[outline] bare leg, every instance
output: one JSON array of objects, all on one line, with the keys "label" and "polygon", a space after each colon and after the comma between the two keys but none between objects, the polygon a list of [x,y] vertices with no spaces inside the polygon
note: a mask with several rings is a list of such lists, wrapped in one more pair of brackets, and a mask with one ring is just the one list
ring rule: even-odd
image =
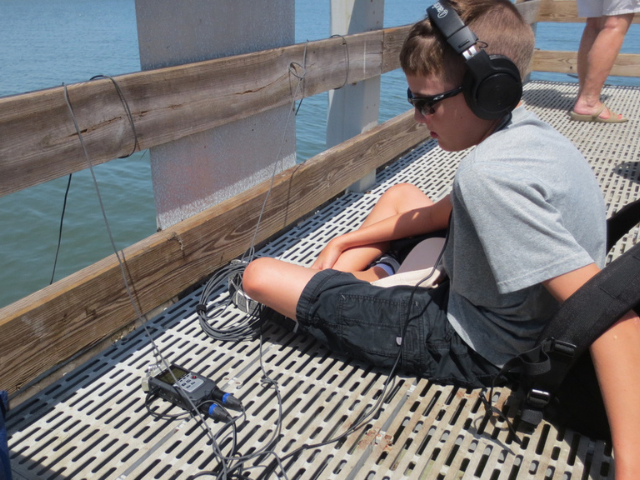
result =
[{"label": "bare leg", "polygon": [[[298,301],[306,285],[318,271],[272,258],[259,258],[250,263],[245,270],[243,278],[243,289],[253,299],[274,309],[287,317],[295,319]],[[415,186],[408,184],[400,184],[390,188],[384,193],[363,224],[367,226],[396,214],[432,204],[431,200]],[[338,260],[340,271],[351,271],[356,277],[366,281],[371,281],[380,278],[380,274],[372,269],[363,272],[369,264],[388,249],[389,244],[380,244],[356,248],[345,251]]]},{"label": "bare leg", "polygon": [[595,17],[593,18],[587,18],[586,24],[582,35],[578,53],[578,61],[577,65],[579,84],[578,98],[580,98],[584,87],[588,64],[589,53],[601,28],[601,17]]},{"label": "bare leg", "polygon": [[300,297],[305,286],[318,271],[272,258],[264,257],[252,261],[245,270],[243,278],[243,289],[253,299],[272,308],[291,319],[296,319],[296,308]]},{"label": "bare leg", "polygon": [[[360,228],[372,225],[386,218],[418,208],[434,204],[417,186],[409,184],[398,184],[388,189],[376,204]],[[337,270],[349,272],[362,272],[375,260],[389,249],[389,243],[363,246],[345,251],[339,258],[333,268]],[[369,281],[376,280],[358,277]]]},{"label": "bare leg", "polygon": [[[575,113],[594,115],[601,107],[600,94],[604,84],[612,68],[633,18],[633,14],[620,15],[592,18],[588,18],[582,38],[578,54],[579,95],[574,107]],[[600,115],[603,119],[609,118],[611,114],[606,108]]]}]

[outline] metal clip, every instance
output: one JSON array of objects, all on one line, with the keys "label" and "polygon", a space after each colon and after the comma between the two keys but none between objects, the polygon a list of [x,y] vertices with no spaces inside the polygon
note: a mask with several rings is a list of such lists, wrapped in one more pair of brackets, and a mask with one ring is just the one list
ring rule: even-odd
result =
[{"label": "metal clip", "polygon": [[551,347],[550,351],[564,355],[569,357],[573,357],[575,353],[577,347],[571,343],[557,340],[552,338],[551,341]]},{"label": "metal clip", "polygon": [[535,389],[531,389],[527,396],[527,404],[534,408],[541,410],[548,405],[551,399],[551,393],[544,391]]}]

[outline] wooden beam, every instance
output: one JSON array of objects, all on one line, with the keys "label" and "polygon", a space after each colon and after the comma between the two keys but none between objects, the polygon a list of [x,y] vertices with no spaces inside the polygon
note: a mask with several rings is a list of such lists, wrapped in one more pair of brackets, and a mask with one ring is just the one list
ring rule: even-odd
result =
[{"label": "wooden beam", "polygon": [[402,46],[410,30],[411,25],[394,28],[385,29],[382,67],[382,71],[386,73],[400,67],[399,57]]},{"label": "wooden beam", "polygon": [[[342,86],[348,70],[349,82],[357,82],[399,67],[397,55],[384,55],[385,30],[346,36],[348,55],[340,37],[232,57],[114,77],[131,111],[138,140],[138,151],[200,132],[292,102],[298,79],[295,75],[304,75],[304,81],[296,100]],[[63,86],[52,89],[0,99],[0,196],[84,169],[88,166],[67,106]],[[91,159],[94,165],[131,153],[135,142],[130,123],[116,88],[110,79],[101,79],[67,86],[67,91]],[[403,30],[392,28],[391,45],[395,51]]]},{"label": "wooden beam", "polygon": [[[541,4],[537,20],[540,22],[577,22],[584,23],[586,19],[584,18],[578,17],[577,0],[541,0]],[[640,23],[640,14],[636,14],[633,19],[633,23]]]},{"label": "wooden beam", "polygon": [[[547,51],[535,50],[531,69],[535,71],[566,73],[570,73],[577,74],[577,52],[567,51]],[[621,76],[631,76],[636,77],[640,76],[640,54],[619,54],[611,71],[610,75]]]},{"label": "wooden beam", "polygon": [[[136,316],[125,291],[119,263],[113,255],[15,303],[0,310],[0,386],[14,393],[35,378],[136,320]],[[183,291],[242,253],[248,248],[270,181],[265,182],[243,193],[152,236],[124,250],[125,268],[134,297],[142,312],[147,312]],[[270,237],[337,195],[365,174],[397,157],[408,148],[428,138],[428,130],[414,122],[412,110],[278,175],[275,180],[260,227],[258,242]]]}]

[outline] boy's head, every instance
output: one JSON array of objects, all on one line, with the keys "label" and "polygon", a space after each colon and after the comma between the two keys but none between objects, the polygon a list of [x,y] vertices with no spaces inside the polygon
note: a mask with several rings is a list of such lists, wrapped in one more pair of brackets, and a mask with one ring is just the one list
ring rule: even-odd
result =
[{"label": "boy's head", "polygon": [[[478,37],[479,43],[489,55],[497,54],[506,56],[514,62],[518,69],[522,78],[526,77],[533,52],[535,41],[532,29],[525,23],[515,6],[508,0],[448,0],[463,21]],[[406,74],[417,76],[437,76],[451,83],[460,83],[465,73],[465,62],[463,57],[455,52],[438,29],[433,26],[428,17],[414,25],[404,43],[400,56],[401,66]]]},{"label": "boy's head", "polygon": [[[440,12],[432,8],[433,15],[453,7],[463,22],[479,38],[474,48],[485,50],[480,54],[471,55],[474,65],[476,60],[489,61],[485,54],[508,57],[507,63],[518,88],[514,95],[511,89],[508,95],[503,95],[508,90],[489,82],[482,82],[483,88],[478,88],[479,82],[468,82],[463,85],[463,80],[469,68],[462,54],[456,52],[439,29],[428,18],[414,25],[405,41],[400,56],[401,65],[409,83],[409,95],[414,98],[416,122],[426,124],[432,136],[444,150],[459,151],[479,144],[495,130],[508,111],[515,107],[520,97],[521,87],[519,78],[526,75],[533,52],[535,38],[531,28],[526,24],[513,4],[508,0],[449,0],[447,5],[441,0]],[[489,95],[471,95],[481,91]],[[467,74],[467,80],[475,77]],[[492,84],[485,89],[484,84]]]},{"label": "boy's head", "polygon": [[[433,19],[440,24],[439,28],[429,17],[413,26],[403,46],[400,57],[402,68],[407,76],[437,78],[450,85],[458,86],[463,85],[463,79],[469,67],[461,51],[473,46],[473,40],[457,52],[450,45],[440,29],[446,29],[455,16],[454,12],[448,13],[451,8],[455,9],[461,19],[478,38],[476,48],[484,50],[488,55],[501,55],[509,59],[494,58],[490,63],[505,73],[498,76],[483,77],[494,79],[498,78],[507,80],[506,84],[500,81],[498,90],[490,89],[496,96],[480,96],[484,101],[484,106],[491,106],[488,110],[475,102],[475,94],[469,86],[473,75],[467,75],[465,94],[472,109],[479,117],[489,119],[504,115],[500,102],[506,101],[512,104],[508,111],[517,104],[521,90],[520,81],[527,73],[534,46],[534,36],[530,27],[526,24],[513,4],[508,0],[444,0],[430,9]],[[485,65],[489,65],[488,57],[475,54],[469,64],[480,65],[480,70],[474,67],[475,72],[486,72]],[[478,63],[481,57],[485,58],[487,63]],[[484,85],[493,85],[494,81]],[[473,88],[480,88],[477,83]],[[492,113],[494,105],[497,109]]]}]

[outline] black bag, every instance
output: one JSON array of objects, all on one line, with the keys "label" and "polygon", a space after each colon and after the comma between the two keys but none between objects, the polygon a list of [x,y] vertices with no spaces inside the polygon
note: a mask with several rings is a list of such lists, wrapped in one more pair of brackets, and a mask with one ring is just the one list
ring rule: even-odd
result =
[{"label": "black bag", "polygon": [[551,423],[568,427],[577,432],[594,439],[611,440],[610,429],[600,389],[590,353],[586,352],[568,373],[564,380],[549,402],[544,411],[544,418]]},{"label": "black bag", "polygon": [[[590,280],[560,306],[539,337],[534,348],[510,360],[503,368],[501,373],[519,373],[514,390],[521,399],[520,424],[535,426],[543,419],[566,426],[593,438],[610,439],[610,431],[594,367],[589,352],[590,345],[625,314],[632,309],[640,312],[640,242],[619,257]],[[607,221],[609,249],[632,227],[640,220],[640,199],[625,207]]]}]

